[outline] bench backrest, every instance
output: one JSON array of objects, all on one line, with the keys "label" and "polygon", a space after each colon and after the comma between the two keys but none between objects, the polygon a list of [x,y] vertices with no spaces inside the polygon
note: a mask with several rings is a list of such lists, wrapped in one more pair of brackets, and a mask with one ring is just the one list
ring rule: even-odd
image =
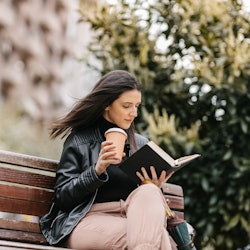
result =
[{"label": "bench backrest", "polygon": [[[51,204],[55,178],[55,172],[59,161],[57,161],[44,158],[0,150],[0,239],[18,241],[32,243],[46,244],[46,242],[40,231],[38,222],[38,218],[47,212]],[[167,183],[164,185],[163,190],[170,207],[177,212],[179,216],[184,217],[184,203],[182,187],[177,185]]]}]

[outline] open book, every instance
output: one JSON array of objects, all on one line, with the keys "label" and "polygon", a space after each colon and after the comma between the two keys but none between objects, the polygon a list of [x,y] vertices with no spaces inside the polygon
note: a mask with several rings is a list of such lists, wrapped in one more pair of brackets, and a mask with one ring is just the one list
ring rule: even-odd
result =
[{"label": "open book", "polygon": [[140,179],[136,176],[136,171],[141,171],[141,167],[145,168],[149,176],[151,176],[150,166],[154,166],[158,177],[164,169],[168,174],[173,171],[177,171],[193,160],[200,156],[199,154],[195,154],[187,156],[182,157],[177,159],[173,159],[172,157],[156,144],[152,140],[145,145],[120,164],[120,169],[133,179],[136,183],[140,184]]}]

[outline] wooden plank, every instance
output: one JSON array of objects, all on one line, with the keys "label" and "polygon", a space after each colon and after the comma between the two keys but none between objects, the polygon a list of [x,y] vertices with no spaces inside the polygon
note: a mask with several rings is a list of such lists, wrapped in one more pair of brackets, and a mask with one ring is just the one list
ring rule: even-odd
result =
[{"label": "wooden plank", "polygon": [[[9,246],[1,246],[0,244],[0,250],[22,250],[25,248],[20,248]],[[25,249],[27,250],[27,248]]]},{"label": "wooden plank", "polygon": [[168,183],[164,183],[162,187],[163,192],[167,194],[171,194],[183,197],[183,190],[181,186],[174,184]]},{"label": "wooden plank", "polygon": [[0,249],[3,250],[11,249],[11,250],[15,249],[20,250],[25,250],[23,249],[30,250],[30,249],[37,250],[65,250],[65,248],[57,247],[48,246],[32,244],[22,243],[18,242],[14,242],[2,240],[0,240]]},{"label": "wooden plank", "polygon": [[0,218],[0,228],[3,229],[9,229],[21,231],[27,232],[40,233],[40,228],[38,222],[37,223],[33,222],[20,221],[13,219],[6,219]]},{"label": "wooden plank", "polygon": [[0,180],[3,181],[11,182],[21,184],[37,187],[48,188],[53,188],[55,180],[55,177],[49,176],[46,175],[41,173],[41,174],[29,172],[28,171],[13,169],[5,167],[4,167],[0,165]]},{"label": "wooden plank", "polygon": [[[17,199],[17,201],[13,201],[17,204],[23,204],[23,200],[38,202],[38,206],[40,206],[40,202],[44,202],[47,203],[44,208],[47,208],[51,202],[47,202],[52,200],[53,192],[51,191],[35,189],[28,187],[19,186],[17,187],[11,185],[5,184],[0,184],[0,197]],[[170,195],[166,195],[166,199],[170,200],[169,201],[170,208],[182,210],[184,209],[184,202],[182,197],[175,197]],[[8,203],[2,202],[2,206],[3,211],[6,211],[6,209],[10,209],[10,205],[8,201]],[[14,206],[14,211],[12,207],[11,212],[17,213],[16,209]],[[36,205],[32,203],[29,207],[35,207],[36,209]],[[173,190],[172,188],[172,192],[173,194]],[[178,194],[180,194],[179,192],[178,190]],[[34,214],[31,210],[32,214]]]},{"label": "wooden plank", "polygon": [[171,209],[182,210],[184,210],[184,201],[183,197],[179,197],[170,195],[164,195],[168,204]]},{"label": "wooden plank", "polygon": [[25,232],[16,230],[12,230],[0,229],[0,238],[1,240],[18,241],[30,243],[33,243],[42,244],[46,245],[47,243],[43,235],[40,233]]},{"label": "wooden plank", "polygon": [[182,219],[184,219],[184,212],[177,211],[173,210],[178,217]]},{"label": "wooden plank", "polygon": [[22,200],[18,200],[4,197],[0,197],[0,207],[2,212],[6,212],[20,214],[31,215],[36,216],[40,216],[44,215],[49,209],[50,205],[49,201],[48,203],[35,202]]},{"label": "wooden plank", "polygon": [[24,154],[16,153],[8,151],[2,150],[0,150],[0,162],[9,163],[22,166],[26,166],[38,169],[41,169],[51,171],[55,171],[57,167],[58,163],[58,161],[40,157],[32,156]]},{"label": "wooden plank", "polygon": [[19,186],[8,184],[1,184],[0,182],[0,197],[4,197],[8,198],[24,200],[37,202],[42,203],[50,203],[51,200],[52,202],[53,193],[55,193],[51,190],[41,189],[25,186],[17,185]]}]

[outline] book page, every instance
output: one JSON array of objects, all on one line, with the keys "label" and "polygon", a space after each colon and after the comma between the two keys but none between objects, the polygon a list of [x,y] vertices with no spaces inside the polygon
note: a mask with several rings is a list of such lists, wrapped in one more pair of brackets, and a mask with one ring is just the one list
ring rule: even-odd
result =
[{"label": "book page", "polygon": [[162,157],[165,161],[167,161],[170,166],[174,167],[176,166],[176,162],[175,159],[174,159],[166,152],[156,144],[152,141],[151,141],[147,143],[154,151],[158,153],[158,155]]},{"label": "book page", "polygon": [[175,161],[176,165],[182,165],[189,162],[190,161],[191,161],[196,158],[200,156],[199,154],[192,154],[194,155],[185,156],[181,157],[176,160]]}]

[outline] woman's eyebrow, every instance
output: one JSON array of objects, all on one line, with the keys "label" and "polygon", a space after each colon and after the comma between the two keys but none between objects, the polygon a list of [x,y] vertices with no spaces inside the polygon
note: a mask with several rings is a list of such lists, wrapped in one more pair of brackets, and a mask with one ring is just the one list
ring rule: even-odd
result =
[{"label": "woman's eyebrow", "polygon": [[[122,103],[126,104],[133,104],[133,102],[129,102],[126,101]],[[142,104],[140,103],[142,102],[139,102],[135,104],[139,105]]]}]

